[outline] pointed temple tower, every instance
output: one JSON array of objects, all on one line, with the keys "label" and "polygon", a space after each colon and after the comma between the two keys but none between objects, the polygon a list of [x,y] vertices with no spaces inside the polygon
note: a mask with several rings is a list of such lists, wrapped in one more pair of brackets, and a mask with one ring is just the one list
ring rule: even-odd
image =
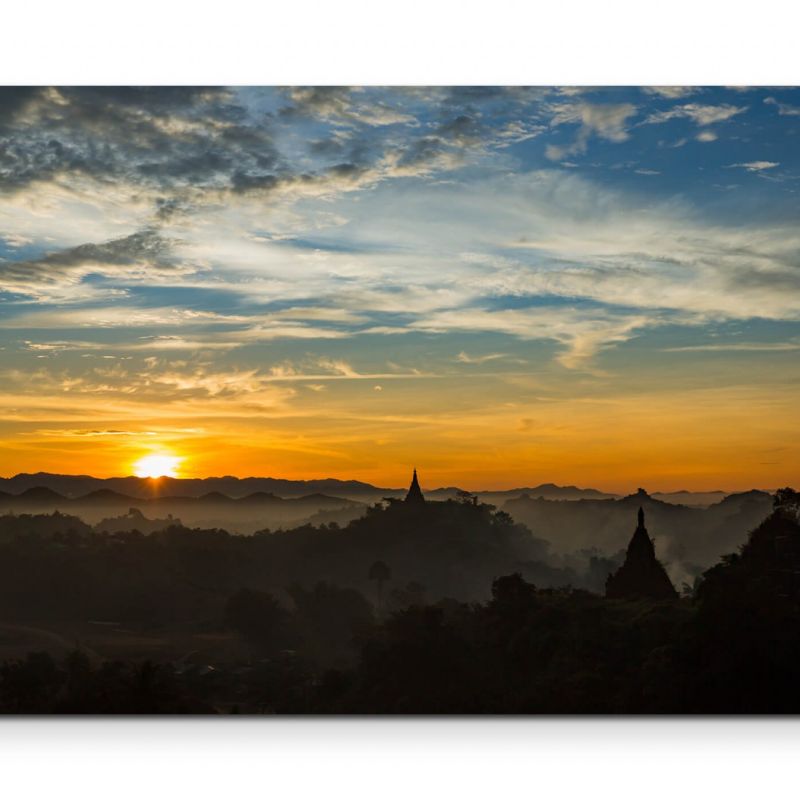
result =
[{"label": "pointed temple tower", "polygon": [[419,505],[426,503],[418,481],[416,469],[414,469],[412,481],[405,499],[406,504]]},{"label": "pointed temple tower", "polygon": [[638,513],[638,525],[628,546],[625,561],[617,571],[609,576],[606,582],[606,598],[626,598],[645,597],[657,599],[668,599],[675,598],[677,594],[662,564],[656,559],[654,546],[645,526],[643,510],[640,506]]}]

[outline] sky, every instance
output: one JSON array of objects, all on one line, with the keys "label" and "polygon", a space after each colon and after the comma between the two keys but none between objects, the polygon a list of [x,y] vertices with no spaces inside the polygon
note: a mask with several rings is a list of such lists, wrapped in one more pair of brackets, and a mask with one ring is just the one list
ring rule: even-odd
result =
[{"label": "sky", "polygon": [[42,471],[112,476],[132,474],[141,458],[174,458],[179,477],[222,475],[360,479],[384,486],[402,486],[416,466],[424,487],[507,488],[553,482],[618,491],[735,490],[796,484],[800,475],[800,146],[800,89],[695,87],[0,88],[0,475]]}]

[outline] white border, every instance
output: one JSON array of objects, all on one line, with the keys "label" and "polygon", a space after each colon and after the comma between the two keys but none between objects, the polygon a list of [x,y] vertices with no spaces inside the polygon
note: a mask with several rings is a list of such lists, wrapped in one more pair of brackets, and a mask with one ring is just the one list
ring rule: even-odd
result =
[{"label": "white border", "polygon": [[164,798],[317,797],[329,800],[408,800],[412,798],[451,798],[572,797],[596,800],[672,800],[685,797],[780,797],[794,781],[794,763],[800,742],[800,722],[792,720],[736,719],[473,719],[351,719],[303,720],[287,718],[235,719],[169,719],[125,720],[50,720],[10,719],[0,722],[1,781],[7,797],[62,797],[131,799]]},{"label": "white border", "polygon": [[672,84],[783,85],[800,83],[800,64],[796,58],[799,5],[785,0],[707,2],[672,0],[668,3],[647,3],[637,0],[563,0],[537,3],[530,0],[405,0],[401,4],[368,0],[298,0],[282,3],[229,0],[219,4],[200,0],[142,0],[127,4],[112,4],[104,0],[45,0],[18,2],[3,6],[0,84],[32,84],[533,84],[537,85]]}]

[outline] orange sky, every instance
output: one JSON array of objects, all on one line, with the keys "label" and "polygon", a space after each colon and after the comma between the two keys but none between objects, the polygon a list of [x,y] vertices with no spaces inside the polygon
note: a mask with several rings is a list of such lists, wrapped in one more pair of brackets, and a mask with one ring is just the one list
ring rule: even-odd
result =
[{"label": "orange sky", "polygon": [[[377,393],[370,382],[356,381],[287,397],[268,408],[254,409],[251,397],[218,401],[212,417],[189,402],[167,401],[160,408],[136,402],[82,398],[38,398],[40,407],[20,416],[42,417],[34,422],[5,418],[0,454],[5,473],[41,470],[109,476],[132,474],[137,460],[153,453],[181,458],[176,474],[181,478],[228,474],[293,478],[330,477],[359,479],[383,486],[404,486],[412,467],[418,467],[425,487],[457,485],[470,489],[505,488],[549,482],[587,486],[615,492],[629,492],[641,485],[652,491],[734,489],[783,486],[800,473],[793,388],[702,389],[611,395],[526,401],[496,400],[497,393],[506,396],[510,383],[498,377],[490,392],[484,380],[477,381],[414,381],[412,389],[390,386]],[[410,405],[407,392],[412,390],[416,401]]]}]

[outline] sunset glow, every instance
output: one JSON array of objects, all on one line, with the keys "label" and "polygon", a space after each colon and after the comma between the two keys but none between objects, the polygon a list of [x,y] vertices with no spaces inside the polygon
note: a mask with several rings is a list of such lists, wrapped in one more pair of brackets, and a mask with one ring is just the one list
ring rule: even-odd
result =
[{"label": "sunset glow", "polygon": [[134,474],[138,477],[152,478],[167,477],[178,477],[177,472],[177,468],[182,459],[174,456],[156,454],[153,454],[140,458],[134,465]]}]

